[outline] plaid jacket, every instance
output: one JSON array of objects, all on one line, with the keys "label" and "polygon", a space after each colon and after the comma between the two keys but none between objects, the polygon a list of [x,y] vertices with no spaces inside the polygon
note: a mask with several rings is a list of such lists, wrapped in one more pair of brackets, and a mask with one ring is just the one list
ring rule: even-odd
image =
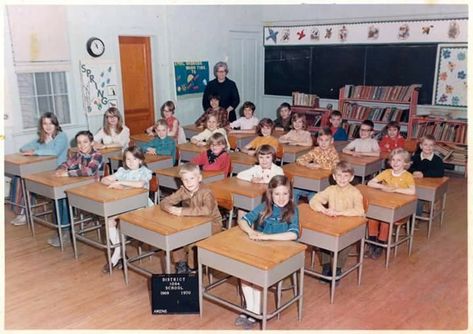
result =
[{"label": "plaid jacket", "polygon": [[58,167],[58,169],[64,169],[68,171],[68,176],[95,176],[98,180],[99,176],[98,170],[99,171],[103,161],[102,153],[93,149],[89,154],[86,154],[79,152],[76,153]]}]

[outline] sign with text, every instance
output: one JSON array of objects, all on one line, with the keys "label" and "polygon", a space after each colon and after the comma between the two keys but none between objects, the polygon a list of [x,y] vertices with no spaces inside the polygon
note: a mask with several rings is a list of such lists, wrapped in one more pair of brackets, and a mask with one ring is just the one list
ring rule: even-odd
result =
[{"label": "sign with text", "polygon": [[152,314],[188,314],[199,313],[198,279],[197,274],[153,274],[151,280],[152,306]]},{"label": "sign with text", "polygon": [[198,61],[194,62],[174,62],[175,76],[176,92],[178,96],[197,93],[203,93],[208,82],[209,78],[209,65],[207,61]]}]

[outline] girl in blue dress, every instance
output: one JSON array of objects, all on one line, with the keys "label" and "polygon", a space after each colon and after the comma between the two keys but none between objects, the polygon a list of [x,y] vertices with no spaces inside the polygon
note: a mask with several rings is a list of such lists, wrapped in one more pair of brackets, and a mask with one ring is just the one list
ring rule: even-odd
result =
[{"label": "girl in blue dress", "polygon": [[[238,223],[240,228],[253,240],[295,240],[298,238],[300,229],[299,224],[299,215],[298,208],[293,204],[292,184],[286,176],[282,175],[275,175],[269,182],[268,187],[263,202],[250,212],[245,215]],[[242,281],[242,290],[245,298],[247,311],[248,310],[256,314],[261,314],[261,290],[257,287],[253,287],[250,283]],[[240,313],[235,322],[236,325],[240,325],[247,329],[251,329],[257,320]]]}]

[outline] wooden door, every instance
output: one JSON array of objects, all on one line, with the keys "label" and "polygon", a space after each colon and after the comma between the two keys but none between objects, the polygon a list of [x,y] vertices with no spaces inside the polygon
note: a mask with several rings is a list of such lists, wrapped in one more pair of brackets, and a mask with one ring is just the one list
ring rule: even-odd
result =
[{"label": "wooden door", "polygon": [[151,64],[152,64],[150,41],[150,37],[139,37],[119,36],[120,60],[122,79],[122,85],[124,101],[124,110],[125,124],[130,130],[131,134],[143,133],[145,129],[154,123],[154,104],[153,93],[152,70]]}]

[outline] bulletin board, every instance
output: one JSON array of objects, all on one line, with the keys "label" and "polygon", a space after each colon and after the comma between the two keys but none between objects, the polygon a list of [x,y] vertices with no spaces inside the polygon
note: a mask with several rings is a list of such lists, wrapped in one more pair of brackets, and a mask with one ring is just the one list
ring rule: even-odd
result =
[{"label": "bulletin board", "polygon": [[116,68],[115,64],[111,61],[91,62],[93,61],[81,61],[80,63],[81,85],[83,104],[87,115],[102,115],[109,107],[118,105],[118,90]]},{"label": "bulletin board", "polygon": [[467,105],[467,53],[468,55],[467,45],[453,45],[439,44],[438,47],[434,89],[435,91],[433,102],[434,105],[438,105],[452,107],[458,107],[465,108]]},{"label": "bulletin board", "polygon": [[178,96],[189,95],[187,94],[203,93],[208,82],[209,78],[209,66],[208,61],[200,61],[196,62],[174,62],[175,76],[176,92]]}]

